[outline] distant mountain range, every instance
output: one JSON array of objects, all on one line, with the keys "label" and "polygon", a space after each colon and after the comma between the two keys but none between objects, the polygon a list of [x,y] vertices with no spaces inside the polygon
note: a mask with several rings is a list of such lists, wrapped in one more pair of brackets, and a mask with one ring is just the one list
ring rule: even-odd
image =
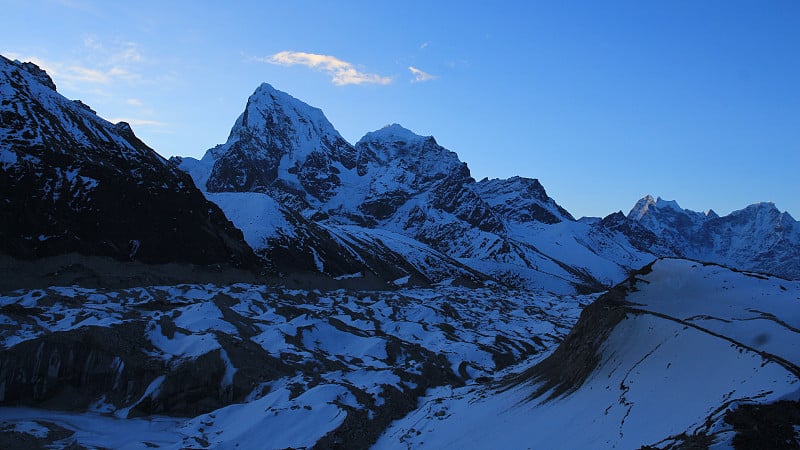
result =
[{"label": "distant mountain range", "polygon": [[705,213],[681,209],[676,202],[657,199],[648,196],[638,201],[627,217],[656,235],[676,256],[719,263],[733,267],[770,273],[792,279],[800,279],[800,226],[788,213],[779,211],[772,203],[758,203],[721,217],[711,210]]}]

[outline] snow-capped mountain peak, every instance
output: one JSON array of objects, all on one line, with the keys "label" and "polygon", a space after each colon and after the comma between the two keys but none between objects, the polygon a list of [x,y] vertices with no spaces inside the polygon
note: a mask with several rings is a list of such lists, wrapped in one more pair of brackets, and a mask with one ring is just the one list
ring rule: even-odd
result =
[{"label": "snow-capped mountain peak", "polygon": [[335,187],[341,184],[339,173],[355,168],[355,149],[345,141],[320,109],[312,107],[286,93],[277,90],[267,83],[262,83],[249,98],[244,111],[235,122],[227,142],[209,150],[203,160],[206,164],[213,165],[205,186],[209,192],[243,191],[269,192],[279,184],[290,187],[293,192],[307,194],[295,196],[295,205],[303,210],[307,204],[319,204],[331,198],[334,194]]},{"label": "snow-capped mountain peak", "polygon": [[262,83],[249,98],[245,110],[234,127],[234,131],[241,127],[252,130],[273,133],[284,125],[276,120],[289,121],[286,125],[290,125],[296,131],[307,131],[303,128],[312,130],[321,138],[330,136],[335,137],[340,137],[339,133],[327,119],[322,111],[307,104],[284,92],[278,90],[267,83]]},{"label": "snow-capped mountain peak", "polygon": [[661,209],[668,208],[672,209],[676,211],[684,211],[675,200],[666,200],[660,197],[657,197],[655,204],[656,207]]},{"label": "snow-capped mountain peak", "polygon": [[660,197],[661,196],[655,198],[650,195],[646,195],[636,203],[629,213],[627,218],[637,221],[641,220],[646,214],[651,213],[654,208],[662,211],[669,210],[680,213],[688,212],[681,208],[676,200],[666,200]]},{"label": "snow-capped mountain peak", "polygon": [[655,206],[656,201],[651,195],[647,195],[639,200],[630,211],[627,217],[632,220],[637,221],[641,219],[647,212],[650,207]]},{"label": "snow-capped mountain peak", "polygon": [[35,64],[31,62],[21,62],[17,60],[13,60],[13,64],[31,74],[40,83],[45,86],[50,88],[54,91],[58,91],[57,90],[56,86],[52,79],[47,72]]},{"label": "snow-capped mountain peak", "polygon": [[393,123],[385,126],[378,130],[372,132],[368,132],[360,141],[366,141],[401,142],[411,143],[431,138],[433,136],[421,136],[406,128],[396,123]]},{"label": "snow-capped mountain peak", "polygon": [[677,202],[673,200],[665,200],[660,197],[653,198],[652,196],[648,195],[638,201],[628,214],[629,219],[646,224],[654,231],[662,230],[665,226],[683,229],[697,228],[707,219],[711,217],[707,214],[686,209],[681,208]]},{"label": "snow-capped mountain peak", "polygon": [[[321,244],[328,238],[300,239],[306,235],[322,236],[329,232],[345,239],[374,234],[373,229],[391,233],[399,240],[410,238],[450,258],[466,262],[472,269],[505,279],[550,286],[541,279],[551,277],[571,285],[597,286],[615,283],[628,270],[657,256],[692,256],[727,263],[731,261],[714,257],[714,242],[726,237],[703,232],[705,224],[718,219],[717,213],[685,210],[675,201],[648,195],[641,199],[626,217],[621,215],[602,220],[578,222],[551,198],[537,179],[517,177],[476,182],[457,154],[438,144],[432,136],[422,136],[396,123],[365,134],[354,146],[343,140],[321,111],[265,83],[250,96],[226,143],[209,150],[203,162],[186,158],[178,162],[209,193],[251,192],[272,197],[275,208],[291,223],[280,238],[251,232],[249,238],[263,255],[271,255],[271,249],[311,245],[308,250],[317,268],[335,266],[324,258]],[[231,196],[217,196],[226,199],[225,210],[240,219],[244,216]],[[767,266],[759,263],[746,268],[765,270]],[[778,228],[791,231],[793,221]],[[246,229],[250,226],[240,220],[236,223]],[[320,226],[312,232],[299,229]],[[292,218],[289,210],[302,216]]]},{"label": "snow-capped mountain peak", "polygon": [[422,136],[397,124],[391,124],[373,132],[369,132],[357,142],[355,146],[359,155],[359,165],[365,165],[371,162],[376,163],[381,166],[396,165],[407,167],[418,175],[438,173],[443,175],[457,170],[464,164],[459,159],[456,153],[448,150],[438,144],[433,136]]}]

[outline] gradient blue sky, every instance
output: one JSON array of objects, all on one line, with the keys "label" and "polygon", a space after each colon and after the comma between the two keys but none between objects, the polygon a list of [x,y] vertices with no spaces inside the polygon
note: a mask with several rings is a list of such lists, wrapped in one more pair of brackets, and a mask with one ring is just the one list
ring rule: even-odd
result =
[{"label": "gradient blue sky", "polygon": [[282,2],[0,0],[3,22],[0,32],[0,53],[8,57],[37,62],[50,72],[63,95],[83,100],[108,120],[129,120],[138,136],[162,155],[201,156],[209,148],[224,141],[251,92],[263,81],[323,110],[340,133],[353,144],[367,132],[395,122],[423,135],[434,135],[440,144],[458,153],[476,179],[518,176],[539,178],[551,196],[576,216],[602,216],[618,210],[628,211],[645,193],[676,200],[684,207],[696,210],[712,208],[722,215],[758,201],[774,201],[778,207],[800,218],[800,1],[565,1],[537,2],[401,1]]}]

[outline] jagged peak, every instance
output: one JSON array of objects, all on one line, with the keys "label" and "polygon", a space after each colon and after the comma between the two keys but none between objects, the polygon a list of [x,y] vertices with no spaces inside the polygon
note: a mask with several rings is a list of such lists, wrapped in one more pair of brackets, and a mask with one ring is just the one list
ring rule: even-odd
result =
[{"label": "jagged peak", "polygon": [[22,62],[18,60],[10,60],[0,55],[0,63],[13,66],[23,70],[34,77],[38,82],[54,91],[57,91],[56,86],[49,74],[43,69],[33,62]]},{"label": "jagged peak", "polygon": [[[638,222],[644,217],[651,213],[660,217],[660,213],[671,211],[685,215],[702,222],[708,220],[721,218],[712,208],[701,212],[681,208],[677,202],[673,200],[665,200],[659,196],[655,198],[650,195],[646,195],[637,202],[628,214],[627,218]],[[769,215],[773,216],[786,215],[793,221],[795,220],[785,212],[780,211],[773,202],[765,201],[751,204],[741,209],[731,212],[728,216],[757,215]]]},{"label": "jagged peak", "polygon": [[421,136],[406,128],[396,123],[393,123],[385,126],[378,130],[372,132],[368,132],[359,142],[399,142],[412,143],[427,140],[427,139],[436,140],[431,136]]},{"label": "jagged peak", "polygon": [[489,179],[487,176],[478,183],[491,187],[503,186],[503,189],[529,192],[530,193],[534,193],[543,200],[549,198],[544,187],[538,179],[518,176],[513,176],[507,179],[501,178],[495,178]]},{"label": "jagged peak", "polygon": [[243,140],[247,141],[254,140],[264,142],[270,139],[278,139],[283,141],[282,146],[286,149],[292,146],[300,150],[295,156],[306,155],[315,149],[331,146],[338,147],[342,146],[351,147],[330,122],[321,109],[309,105],[285,92],[276,89],[268,83],[264,82],[259,85],[250,96],[242,113],[235,122],[225,143],[208,150],[203,160],[216,160],[226,153],[235,142]]},{"label": "jagged peak", "polygon": [[774,209],[778,209],[774,203],[775,202],[768,201],[766,202],[758,202],[750,205],[749,204],[747,208],[767,209],[771,210]]},{"label": "jagged peak", "polygon": [[[86,104],[80,100],[76,99],[77,100],[72,100],[74,104],[78,105],[80,107],[96,115],[96,111]],[[124,122],[119,122],[122,123],[126,123]]]},{"label": "jagged peak", "polygon": [[601,219],[601,222],[605,224],[610,223],[621,223],[625,221],[626,217],[621,210],[616,212],[609,214]]},{"label": "jagged peak", "polygon": [[508,178],[492,178],[484,177],[480,182],[507,182],[527,184],[541,184],[537,178],[533,178],[520,176],[515,175]]},{"label": "jagged peak", "polygon": [[133,133],[133,131],[129,123],[124,121],[120,121],[115,124],[114,125],[115,128],[121,132],[128,133]]},{"label": "jagged peak", "polygon": [[638,200],[628,214],[628,218],[633,220],[638,221],[645,215],[650,207],[656,205],[656,200],[649,194]]},{"label": "jagged peak", "polygon": [[[276,114],[283,115],[291,118],[293,122],[297,120],[311,124],[318,132],[335,134],[338,138],[339,134],[328,120],[321,109],[312,106],[300,100],[285,92],[276,89],[268,83],[264,82],[259,85],[248,99],[245,109],[234,127],[241,126],[249,128],[263,129],[267,126],[261,119],[265,116],[272,116]],[[254,110],[265,114],[250,114]],[[250,120],[251,116],[259,118],[256,120]]]},{"label": "jagged peak", "polygon": [[660,209],[665,209],[669,208],[680,212],[684,211],[675,200],[666,200],[658,196],[655,202],[655,206]]},{"label": "jagged peak", "polygon": [[501,210],[507,215],[523,222],[534,221],[546,223],[556,223],[562,221],[575,221],[574,217],[547,194],[545,189],[538,179],[518,176],[514,176],[506,179],[500,178],[484,178],[475,185],[484,200],[492,206]]},{"label": "jagged peak", "polygon": [[262,82],[254,91],[250,96],[249,101],[253,101],[264,100],[270,103],[290,104],[293,106],[299,104],[308,109],[319,110],[319,109],[313,107],[285,92],[274,88],[270,83]]},{"label": "jagged peak", "polygon": [[675,200],[666,200],[659,196],[654,198],[652,195],[647,195],[639,200],[638,200],[627,216],[630,219],[637,221],[641,220],[652,209],[661,211],[670,210],[680,213],[688,213],[688,211],[683,209]]}]

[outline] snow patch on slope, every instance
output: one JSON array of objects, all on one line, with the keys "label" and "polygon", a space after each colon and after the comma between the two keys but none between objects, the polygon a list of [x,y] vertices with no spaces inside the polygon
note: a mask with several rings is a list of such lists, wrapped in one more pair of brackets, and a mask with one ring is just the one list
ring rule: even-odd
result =
[{"label": "snow patch on slope", "polygon": [[286,235],[290,236],[294,234],[294,229],[286,220],[282,211],[280,204],[271,197],[265,194],[252,192],[236,193],[211,193],[205,192],[206,197],[218,205],[225,213],[228,218],[243,232],[246,242],[254,249],[263,249],[267,244],[268,240],[279,235]]}]

